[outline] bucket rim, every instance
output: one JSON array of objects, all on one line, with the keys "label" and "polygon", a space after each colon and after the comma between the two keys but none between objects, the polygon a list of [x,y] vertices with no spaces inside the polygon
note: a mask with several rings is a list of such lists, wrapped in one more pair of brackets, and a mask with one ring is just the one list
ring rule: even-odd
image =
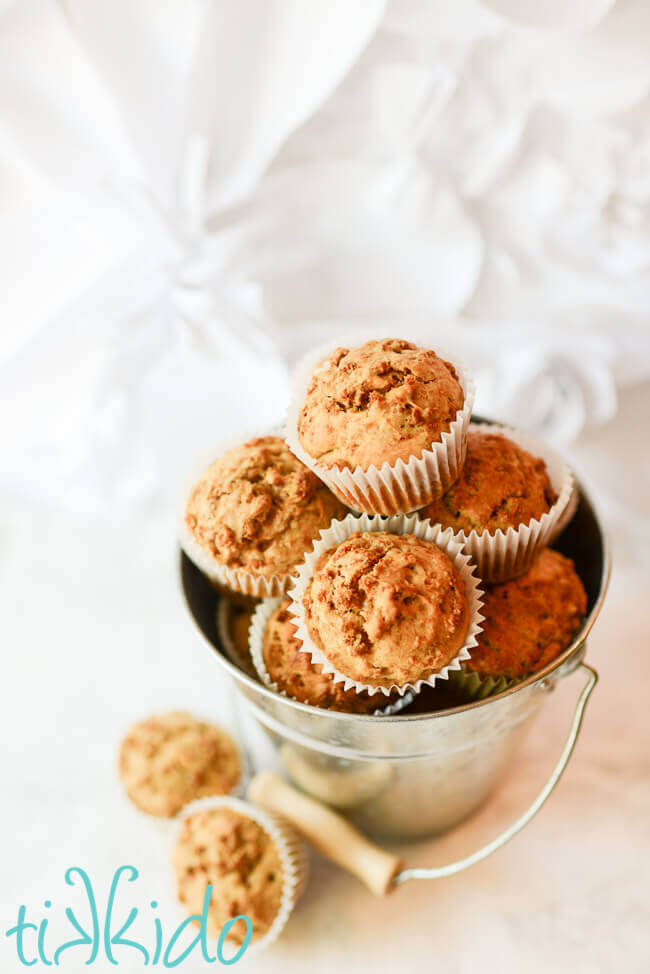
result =
[{"label": "bucket rim", "polygon": [[[593,513],[598,528],[603,558],[602,572],[598,592],[591,610],[584,620],[580,629],[563,653],[540,670],[513,686],[491,696],[442,710],[422,713],[399,713],[380,717],[382,725],[415,723],[443,719],[483,708],[537,685],[543,684],[558,671],[557,679],[568,676],[579,664],[584,655],[587,638],[602,608],[611,576],[611,550],[610,543],[591,498],[580,479],[574,475],[576,486]],[[177,550],[178,579],[185,607],[202,641],[210,649],[211,654],[235,682],[246,687],[255,695],[293,711],[315,716],[326,714],[329,719],[346,724],[363,722],[370,724],[377,721],[377,717],[371,714],[353,714],[320,708],[298,702],[287,697],[282,697],[248,675],[227,658],[222,649],[213,643],[203,631],[191,607],[186,590],[184,572],[187,567],[197,571],[179,546]]]}]

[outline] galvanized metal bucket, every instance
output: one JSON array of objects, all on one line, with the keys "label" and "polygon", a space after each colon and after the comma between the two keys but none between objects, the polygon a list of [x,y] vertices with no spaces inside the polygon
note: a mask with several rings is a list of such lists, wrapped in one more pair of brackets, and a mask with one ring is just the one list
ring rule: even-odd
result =
[{"label": "galvanized metal bucket", "polygon": [[588,614],[581,629],[565,652],[550,665],[522,683],[494,697],[472,703],[430,712],[432,698],[425,693],[403,714],[379,718],[326,711],[301,704],[271,692],[230,662],[219,642],[216,624],[218,593],[183,554],[180,563],[181,584],[188,609],[204,638],[214,661],[232,682],[252,717],[274,738],[288,775],[305,792],[340,811],[366,832],[405,841],[450,829],[477,809],[494,791],[556,681],[580,669],[588,678],[581,692],[565,748],[549,781],[528,811],[498,839],[468,859],[437,870],[407,870],[394,881],[446,875],[464,868],[498,848],[528,822],[552,791],[568,761],[576,741],[587,700],[598,677],[583,661],[587,637],[602,606],[609,575],[609,556],[600,523],[586,491],[578,483],[579,499],[576,515],[557,543],[557,548],[574,560],[588,595]]}]

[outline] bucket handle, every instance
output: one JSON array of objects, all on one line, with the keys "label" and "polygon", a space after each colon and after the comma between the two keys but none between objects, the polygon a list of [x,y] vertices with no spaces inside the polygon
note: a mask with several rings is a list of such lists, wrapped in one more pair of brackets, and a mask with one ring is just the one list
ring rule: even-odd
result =
[{"label": "bucket handle", "polygon": [[356,876],[375,894],[381,896],[411,879],[439,879],[456,874],[478,863],[503,846],[526,826],[538,812],[556,787],[570,759],[578,739],[587,703],[598,679],[598,673],[590,666],[581,661],[579,668],[587,674],[587,681],[579,696],[567,739],[560,757],[548,780],[531,805],[515,822],[494,839],[469,856],[443,866],[431,868],[404,868],[400,859],[372,843],[339,814],[293,788],[274,772],[261,772],[252,779],[248,789],[248,796],[250,800],[285,817],[325,856]]}]

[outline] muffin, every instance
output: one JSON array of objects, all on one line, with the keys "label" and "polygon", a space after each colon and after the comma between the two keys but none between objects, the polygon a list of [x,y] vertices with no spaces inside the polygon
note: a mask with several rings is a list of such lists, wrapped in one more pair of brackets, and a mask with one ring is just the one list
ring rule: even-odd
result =
[{"label": "muffin", "polygon": [[[248,915],[252,923],[254,941],[267,934],[280,910],[284,883],[283,867],[279,851],[270,835],[254,820],[229,807],[200,810],[183,820],[173,859],[178,897],[190,914],[201,915],[207,883],[213,886],[208,914],[207,931],[214,936],[220,936],[224,924],[240,914]],[[243,942],[247,926],[241,921],[231,927],[229,939],[238,944]]]},{"label": "muffin", "polygon": [[470,428],[468,435],[466,459],[458,480],[445,494],[428,505],[421,512],[421,516],[465,534],[504,531],[526,524],[548,512],[557,499],[543,459],[534,456],[505,435]]},{"label": "muffin", "polygon": [[413,512],[444,492],[456,479],[463,464],[475,385],[465,371],[431,351],[399,339],[384,339],[353,348],[340,348],[326,354],[323,349],[312,351],[296,368],[286,425],[288,442],[293,452],[310,467],[350,509],[370,514],[392,515]]},{"label": "muffin", "polygon": [[292,454],[284,441],[276,436],[265,436],[247,442],[230,450],[210,465],[192,489],[186,506],[184,546],[189,556],[214,580],[250,595],[282,594],[292,573],[323,527],[346,513],[344,506],[312,472]]},{"label": "muffin", "polygon": [[463,664],[463,670],[481,677],[502,678],[508,681],[523,679],[546,666],[565,650],[579,629],[587,607],[587,596],[572,561],[556,551],[545,548],[537,556],[530,570],[519,578],[485,588],[482,612],[484,616],[483,629],[468,661]]},{"label": "muffin", "polygon": [[120,775],[129,797],[142,811],[156,817],[173,817],[188,803],[200,797],[227,794],[235,787],[242,775],[238,752],[230,736],[219,728],[198,720],[186,713],[175,712],[148,718],[132,727],[122,742],[119,761]]},{"label": "muffin", "polygon": [[345,712],[361,714],[372,713],[386,703],[366,693],[358,693],[353,689],[345,690],[342,682],[335,683],[332,674],[322,672],[322,665],[313,663],[308,653],[301,651],[302,641],[297,637],[294,619],[289,610],[292,601],[285,598],[271,613],[264,627],[261,642],[261,661],[263,669],[259,676],[267,679],[272,687],[299,702],[315,706]]},{"label": "muffin", "polygon": [[307,632],[312,641],[336,670],[348,678],[371,687],[400,687],[425,679],[451,662],[464,645],[469,626],[469,607],[463,579],[452,559],[435,544],[409,533],[393,534],[386,531],[356,531],[336,546],[321,553],[302,599]]},{"label": "muffin", "polygon": [[406,462],[413,456],[418,457],[447,431],[464,403],[464,393],[454,366],[437,356],[435,352],[398,339],[387,339],[380,341],[370,341],[355,349],[337,348],[312,375],[298,419],[298,437],[306,452],[322,466],[367,470],[372,464],[379,469],[385,462],[392,466],[399,460]]}]

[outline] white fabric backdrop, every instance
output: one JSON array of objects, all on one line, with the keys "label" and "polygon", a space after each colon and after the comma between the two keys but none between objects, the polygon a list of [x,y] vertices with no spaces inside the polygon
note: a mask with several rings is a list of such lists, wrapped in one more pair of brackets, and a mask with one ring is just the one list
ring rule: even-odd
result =
[{"label": "white fabric backdrop", "polygon": [[3,305],[0,370],[5,407],[0,418],[0,489],[78,510],[133,503],[175,490],[178,470],[230,428],[280,419],[286,397],[286,363],[312,341],[364,325],[371,332],[398,333],[404,325],[459,348],[480,375],[479,408],[536,430],[561,443],[614,414],[617,388],[650,376],[650,6],[643,0],[520,3],[510,0],[303,2],[296,0],[67,0],[6,3],[0,14],[0,172],[5,232],[0,243],[0,291]]}]

